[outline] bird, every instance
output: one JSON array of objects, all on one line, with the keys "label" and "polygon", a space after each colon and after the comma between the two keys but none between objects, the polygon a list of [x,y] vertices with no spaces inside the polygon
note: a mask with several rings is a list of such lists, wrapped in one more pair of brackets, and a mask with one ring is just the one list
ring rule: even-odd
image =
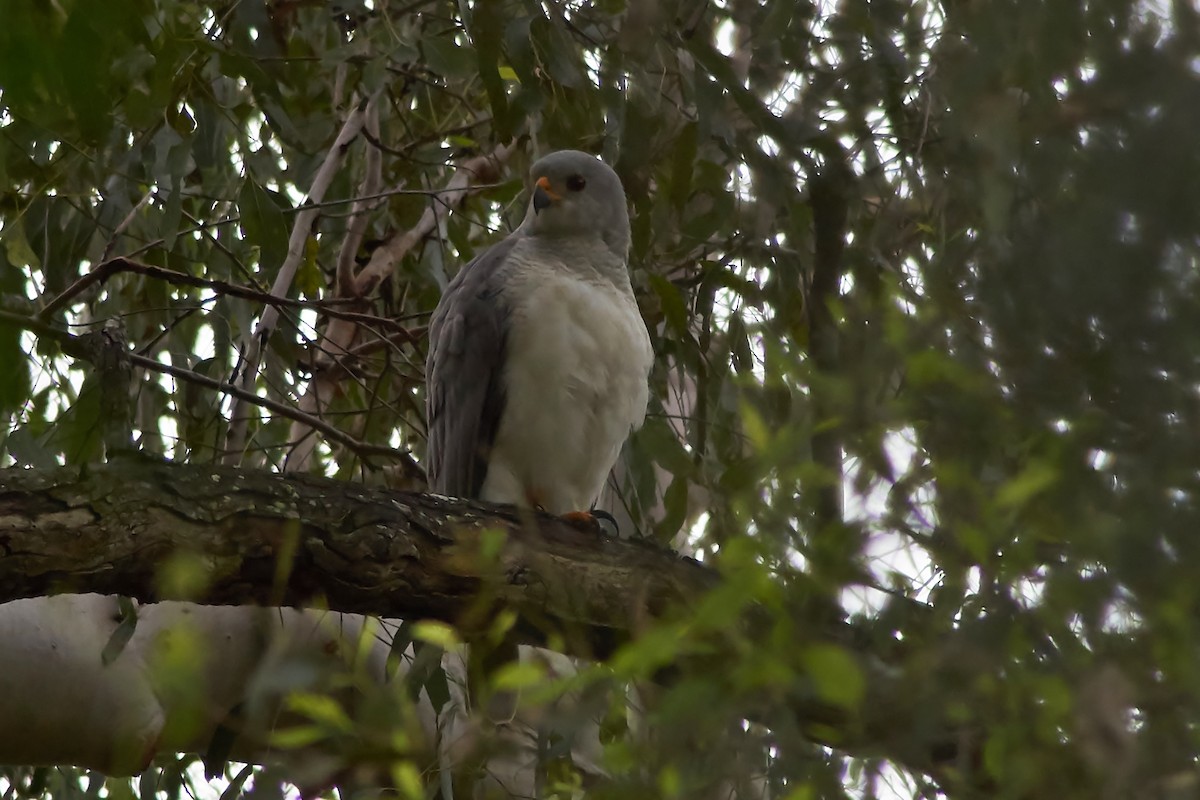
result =
[{"label": "bird", "polygon": [[471,260],[450,281],[431,318],[426,369],[427,438],[426,468],[431,491],[441,495],[528,507],[566,517],[588,517],[628,436],[643,424],[647,408],[654,352],[631,285],[628,262],[631,234],[624,190],[616,172],[597,157],[577,150],[560,150],[536,160],[530,170],[530,197],[525,218],[515,231]]}]

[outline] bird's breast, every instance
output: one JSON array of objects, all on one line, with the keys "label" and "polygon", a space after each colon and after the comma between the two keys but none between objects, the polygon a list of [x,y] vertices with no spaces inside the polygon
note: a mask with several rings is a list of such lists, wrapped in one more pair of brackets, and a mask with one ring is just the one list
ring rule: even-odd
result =
[{"label": "bird's breast", "polygon": [[586,509],[595,500],[629,433],[641,424],[646,410],[652,353],[648,335],[630,289],[565,273],[530,275],[517,287],[507,338],[503,375],[506,399],[484,488],[485,498],[503,502],[534,503],[554,513]]}]

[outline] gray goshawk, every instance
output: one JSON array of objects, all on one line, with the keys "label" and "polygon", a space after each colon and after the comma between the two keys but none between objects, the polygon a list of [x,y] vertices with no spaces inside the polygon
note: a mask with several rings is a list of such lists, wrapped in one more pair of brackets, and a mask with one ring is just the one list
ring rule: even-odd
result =
[{"label": "gray goshawk", "polygon": [[584,152],[565,150],[542,157],[531,167],[532,194],[526,218],[516,231],[472,260],[453,278],[432,317],[427,365],[428,473],[431,489],[439,494],[540,508],[554,514],[587,511],[595,503],[629,433],[643,424],[653,349],[634,298],[627,268],[630,227],[623,188],[616,173],[603,162]]}]

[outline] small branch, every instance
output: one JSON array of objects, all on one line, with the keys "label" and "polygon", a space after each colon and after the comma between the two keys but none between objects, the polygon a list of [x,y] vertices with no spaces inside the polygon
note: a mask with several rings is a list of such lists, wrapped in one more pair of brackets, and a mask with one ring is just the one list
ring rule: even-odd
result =
[{"label": "small branch", "polygon": [[319,419],[282,403],[247,392],[239,387],[203,376],[193,371],[168,365],[142,356],[129,354],[130,362],[134,365],[206,387],[268,410],[282,416],[302,422],[331,440],[348,447],[369,463],[368,455],[380,455],[407,462],[416,467],[409,453],[385,446],[369,444],[356,439]]},{"label": "small branch", "polygon": [[220,294],[282,307],[313,308],[330,317],[342,317],[359,322],[388,323],[387,319],[359,313],[339,311],[329,306],[346,301],[339,300],[307,301],[277,296],[270,293],[220,280],[208,279],[140,262],[124,257],[119,257],[103,263],[90,272],[80,277],[38,312],[38,318],[47,319],[93,285],[105,282],[114,275],[125,272],[139,274],[174,284],[209,289]]},{"label": "small branch", "polygon": [[81,276],[44,306],[37,314],[39,319],[47,319],[60,309],[69,304],[71,300],[92,286],[105,281],[112,275],[121,270],[118,260],[104,262],[91,271]]},{"label": "small branch", "polygon": [[108,242],[103,252],[101,260],[105,261],[110,257],[112,249],[114,248],[118,239],[132,223],[140,209],[151,200],[154,194],[153,190],[150,190],[136,203],[127,215],[114,229],[111,234]]},{"label": "small branch", "polygon": [[[324,201],[320,203],[309,203],[300,207],[281,210],[285,214],[298,213],[306,208],[313,208],[322,209],[354,204],[359,202],[385,199],[396,196],[417,196],[436,197],[440,195],[458,191],[458,188],[423,189],[395,188],[393,189],[377,191],[371,194],[361,194],[348,197]],[[472,190],[476,191],[503,186],[503,183],[477,183],[472,185]],[[237,217],[231,221],[238,221]]]},{"label": "small branch", "polygon": [[[427,325],[412,329],[402,330],[389,334],[382,334],[372,330],[374,336],[371,340],[359,343],[350,348],[342,350],[334,350],[327,339],[314,342],[308,347],[311,355],[308,361],[301,361],[297,367],[302,371],[307,371],[314,376],[328,373],[334,376],[351,375],[355,374],[352,364],[367,355],[382,350],[419,342],[427,333]],[[420,371],[416,370],[419,377]]]},{"label": "small branch", "polygon": [[[150,358],[126,351],[124,357],[131,365],[166,375],[229,395],[282,416],[300,421],[328,438],[351,449],[366,461],[370,455],[385,456],[403,462],[412,470],[420,471],[411,454],[388,447],[361,442],[318,418],[301,412],[296,409],[268,398],[261,397],[236,386],[207,377],[190,370],[162,363]],[[0,309],[0,324],[7,324],[27,330],[43,338],[55,341],[68,356],[91,362],[96,358],[96,348],[87,340],[90,335],[77,336],[36,318]]]},{"label": "small branch", "polygon": [[[378,148],[366,147],[364,163],[364,174],[359,193],[359,199],[354,202],[351,208],[351,218],[346,235],[342,242],[337,261],[336,274],[336,296],[343,298],[353,298],[355,257],[370,223],[371,204],[368,198],[377,193],[382,182],[382,157]],[[372,98],[367,107],[364,135],[378,139],[379,134],[379,113],[378,104],[381,94]]]},{"label": "small branch", "polygon": [[429,142],[442,141],[449,137],[468,133],[475,128],[492,122],[492,115],[481,115],[470,122],[460,125],[435,131],[407,140],[401,148],[390,148],[377,138],[366,132],[363,136],[375,147],[384,153],[401,158],[408,158],[411,153]]},{"label": "small branch", "polygon": [[[308,204],[321,202],[344,158],[350,143],[357,137],[365,122],[365,103],[357,103],[347,119],[313,180],[304,206],[297,216],[289,239],[288,252],[271,290],[272,295],[281,296],[286,294],[303,259],[306,244],[320,211]],[[257,376],[265,341],[271,335],[279,316],[278,307],[268,306],[264,311],[254,332],[244,340],[239,366],[240,372],[235,371],[235,378],[243,390],[250,391]],[[249,419],[242,399],[235,399],[226,440],[226,460],[231,463],[239,461],[245,445]]]},{"label": "small branch", "polygon": [[491,153],[480,155],[462,163],[447,185],[442,195],[434,199],[414,226],[404,233],[392,236],[385,244],[375,250],[369,262],[356,276],[356,295],[365,296],[386,277],[391,274],[396,264],[414,247],[435,229],[446,210],[459,204],[471,190],[472,184],[495,181],[498,177],[502,166],[516,149],[516,140],[506,145],[498,146]]},{"label": "small branch", "polygon": [[426,336],[428,331],[428,326],[420,326],[413,328],[403,329],[377,338],[371,341],[358,344],[346,351],[346,357],[357,358],[375,352],[389,346],[401,344],[414,344]]}]

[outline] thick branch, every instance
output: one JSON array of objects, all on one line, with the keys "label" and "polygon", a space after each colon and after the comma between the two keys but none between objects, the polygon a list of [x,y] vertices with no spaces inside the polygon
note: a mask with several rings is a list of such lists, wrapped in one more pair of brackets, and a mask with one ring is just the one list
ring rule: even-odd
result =
[{"label": "thick branch", "polygon": [[[831,307],[838,297],[843,272],[842,255],[845,245],[847,214],[847,187],[852,175],[838,151],[831,158],[826,170],[813,176],[810,181],[815,247],[808,311],[808,331],[809,353],[817,373],[829,380],[839,372],[839,330]],[[813,460],[830,475],[818,489],[815,504],[817,531],[843,522],[842,432],[839,419],[842,402],[829,387],[813,386],[814,417],[818,425],[812,436]]]},{"label": "thick branch", "polygon": [[[655,623],[686,613],[719,581],[713,570],[656,547],[581,530],[552,517],[433,495],[397,493],[309,476],[293,477],[224,467],[180,465],[134,458],[84,470],[0,471],[0,602],[62,592],[116,593],[150,602],[173,597],[211,604],[319,605],[338,611],[390,617],[439,619],[455,624],[467,639],[488,632],[498,604],[518,613],[514,637],[530,645],[553,642],[567,654],[602,659]],[[783,706],[779,694],[747,702],[747,717],[771,720],[786,712],[808,735],[848,751],[886,755],[917,770],[935,772],[961,756],[956,730],[929,688],[945,677],[925,665],[915,674],[884,663],[855,645],[848,626],[821,613],[803,612],[806,644],[835,643],[853,653],[870,687],[859,710],[829,705],[813,688],[800,665]],[[161,583],[160,566],[182,554],[204,571],[204,588],[183,597]],[[718,641],[658,677],[696,669],[721,675],[726,658]],[[743,633],[772,627],[752,612]],[[925,735],[916,738],[904,733],[918,717]]]},{"label": "thick branch", "polygon": [[[521,614],[518,636],[528,644],[544,644],[553,634],[564,635],[575,654],[601,658],[611,654],[639,626],[691,603],[716,581],[714,573],[671,552],[579,530],[555,518],[429,495],[389,493],[360,485],[308,477],[284,478],[266,472],[154,462],[140,458],[85,470],[0,471],[0,602],[63,592],[121,594],[142,600],[185,599],[213,604],[326,605],[333,610],[391,617],[440,619],[457,625],[468,637],[487,627],[492,613],[479,606],[481,597],[503,603]],[[206,590],[199,597],[175,596],[158,583],[158,567],[178,553],[194,554],[206,572]],[[505,541],[492,559],[481,554],[486,531],[498,531]]]}]

